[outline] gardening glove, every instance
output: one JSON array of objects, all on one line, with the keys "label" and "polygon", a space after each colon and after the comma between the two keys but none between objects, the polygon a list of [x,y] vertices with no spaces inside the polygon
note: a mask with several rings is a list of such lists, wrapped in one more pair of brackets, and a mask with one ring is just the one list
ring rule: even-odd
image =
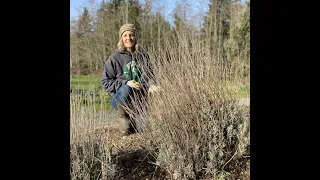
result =
[{"label": "gardening glove", "polygon": [[131,80],[127,82],[127,85],[131,87],[132,88],[139,89],[139,83],[133,80]]},{"label": "gardening glove", "polygon": [[148,95],[152,94],[160,90],[160,88],[154,85],[151,85],[148,90]]}]

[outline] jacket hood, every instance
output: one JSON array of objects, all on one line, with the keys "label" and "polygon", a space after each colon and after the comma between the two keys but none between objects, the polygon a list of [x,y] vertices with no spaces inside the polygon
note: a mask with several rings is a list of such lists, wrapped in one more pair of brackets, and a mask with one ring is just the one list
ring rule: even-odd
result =
[{"label": "jacket hood", "polygon": [[115,53],[122,54],[132,54],[129,52],[125,51],[121,52],[118,48],[117,50],[116,48]]},{"label": "jacket hood", "polygon": [[145,54],[142,52],[138,52],[138,54],[125,51],[123,51],[123,52],[118,49],[117,50],[116,48],[115,53],[120,54],[134,54],[136,55],[141,54]]},{"label": "jacket hood", "polygon": [[117,50],[116,48],[115,53],[124,53],[126,52],[121,52],[118,48]]}]

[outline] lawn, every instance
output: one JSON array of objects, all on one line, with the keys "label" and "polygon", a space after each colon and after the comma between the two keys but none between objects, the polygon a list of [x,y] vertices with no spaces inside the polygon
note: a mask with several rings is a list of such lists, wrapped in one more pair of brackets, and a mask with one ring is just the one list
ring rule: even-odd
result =
[{"label": "lawn", "polygon": [[102,88],[100,82],[100,77],[84,76],[72,76],[74,77],[70,77],[70,87],[73,89],[77,89],[90,90],[100,88]]},{"label": "lawn", "polygon": [[112,108],[110,104],[110,99],[108,93],[102,88],[101,84],[100,77],[85,76],[74,76],[70,77],[70,91],[73,90],[70,93],[70,97],[72,97],[74,101],[72,102],[85,106],[94,106],[94,108],[104,110],[109,109],[107,110],[112,110]]}]

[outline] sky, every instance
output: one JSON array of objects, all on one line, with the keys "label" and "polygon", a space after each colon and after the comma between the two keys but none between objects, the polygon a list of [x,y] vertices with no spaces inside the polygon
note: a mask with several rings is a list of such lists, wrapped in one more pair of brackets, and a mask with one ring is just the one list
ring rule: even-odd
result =
[{"label": "sky", "polygon": [[[89,1],[91,0],[70,0],[70,19],[75,19],[82,10],[83,10],[84,6],[89,6]],[[162,5],[165,6],[165,10],[164,15],[165,13],[165,18],[171,23],[173,22],[172,13],[173,10],[175,6],[176,1],[174,0],[160,0],[161,3],[162,1]],[[204,11],[206,11],[208,8],[208,4],[209,0],[187,0],[189,1],[191,5],[189,8],[194,8],[195,13],[196,12],[200,10],[198,9],[202,9]],[[144,0],[139,0],[139,2],[143,4],[146,1]],[[100,2],[103,0],[92,0],[96,2]],[[157,2],[157,0],[153,1],[156,2]],[[109,0],[104,0],[107,1]],[[180,0],[176,0],[178,1]]]},{"label": "sky", "polygon": [[75,17],[78,13],[76,8],[79,6],[80,6],[88,2],[88,0],[70,0],[70,18]]}]

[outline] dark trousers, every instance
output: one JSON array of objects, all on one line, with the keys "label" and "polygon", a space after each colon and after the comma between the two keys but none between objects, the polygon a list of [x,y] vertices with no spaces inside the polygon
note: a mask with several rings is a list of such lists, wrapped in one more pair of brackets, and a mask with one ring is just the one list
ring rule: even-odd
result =
[{"label": "dark trousers", "polygon": [[129,114],[126,111],[124,107],[128,107],[132,109],[134,108],[132,105],[132,99],[134,98],[134,94],[133,90],[130,86],[126,85],[121,87],[120,87],[117,92],[113,95],[111,102],[112,107],[116,110],[118,111],[119,117],[119,128],[120,132],[124,135],[133,133],[137,131],[139,132],[143,132],[144,131],[141,124],[140,120],[130,118]]}]

